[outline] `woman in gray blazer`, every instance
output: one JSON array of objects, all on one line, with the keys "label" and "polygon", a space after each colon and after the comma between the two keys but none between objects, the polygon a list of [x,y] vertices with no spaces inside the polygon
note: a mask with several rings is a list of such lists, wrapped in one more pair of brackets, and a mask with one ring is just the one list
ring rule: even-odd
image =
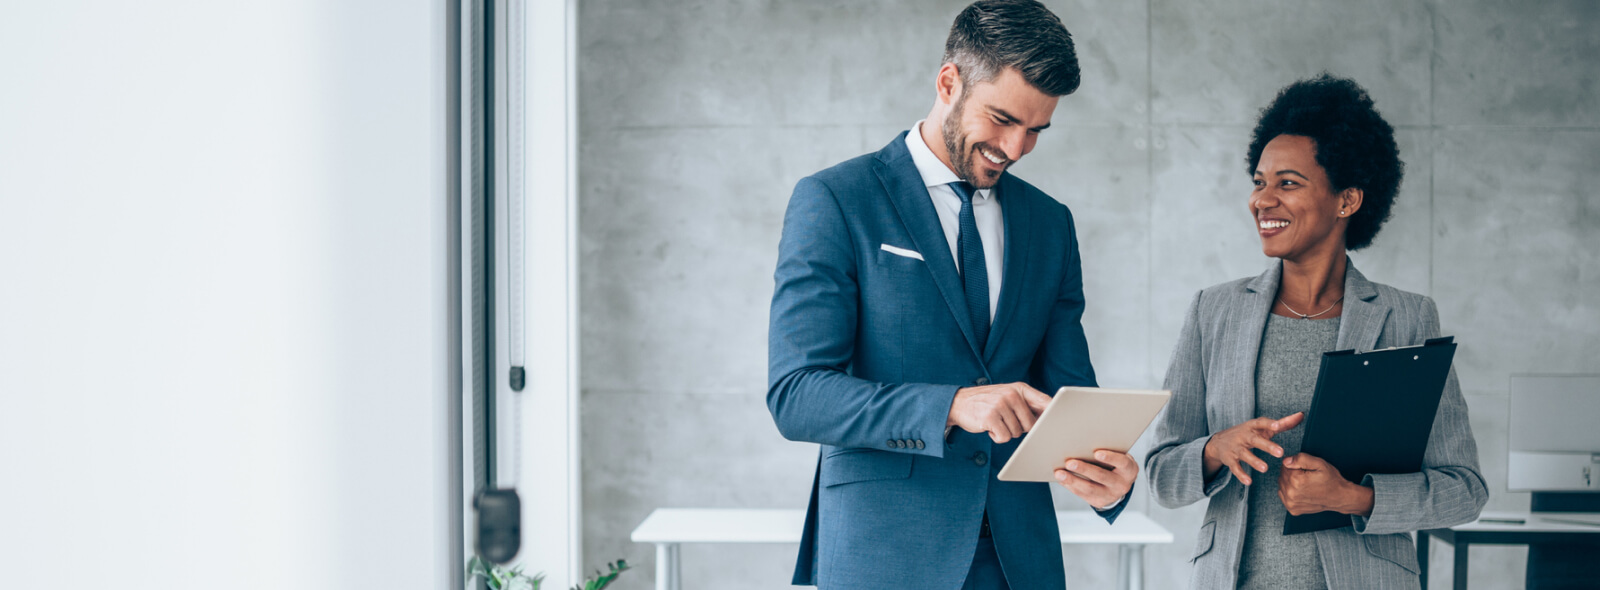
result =
[{"label": "woman in gray blazer", "polygon": [[[1324,75],[1287,86],[1261,114],[1247,157],[1255,188],[1247,201],[1265,254],[1276,259],[1261,275],[1212,286],[1198,293],[1191,304],[1164,383],[1174,394],[1157,430],[1156,444],[1146,460],[1146,473],[1158,504],[1172,508],[1209,500],[1194,552],[1192,588],[1328,588],[1339,589],[1418,588],[1418,565],[1411,532],[1474,521],[1488,498],[1465,405],[1453,369],[1447,380],[1420,473],[1368,476],[1353,484],[1324,460],[1299,452],[1304,412],[1309,408],[1322,352],[1347,349],[1367,350],[1419,344],[1441,332],[1432,299],[1366,280],[1345,254],[1370,245],[1389,214],[1404,171],[1391,126],[1378,114],[1366,92],[1356,82]],[[1304,514],[1332,510],[1351,515],[1351,527],[1297,535],[1281,535],[1285,513]]]}]

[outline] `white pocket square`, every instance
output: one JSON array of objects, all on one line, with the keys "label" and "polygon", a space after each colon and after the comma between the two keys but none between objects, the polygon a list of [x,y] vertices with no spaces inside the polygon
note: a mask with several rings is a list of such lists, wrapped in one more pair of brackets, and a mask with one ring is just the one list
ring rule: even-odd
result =
[{"label": "white pocket square", "polygon": [[881,249],[892,254],[914,259],[921,261],[924,260],[923,256],[919,253],[915,251],[897,247],[886,244],[882,244]]}]

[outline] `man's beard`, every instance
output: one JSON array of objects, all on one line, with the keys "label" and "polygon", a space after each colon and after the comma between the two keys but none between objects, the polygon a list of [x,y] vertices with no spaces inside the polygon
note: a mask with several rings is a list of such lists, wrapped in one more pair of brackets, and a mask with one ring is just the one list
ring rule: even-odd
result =
[{"label": "man's beard", "polygon": [[993,177],[987,177],[990,171],[986,169],[982,178],[973,168],[974,153],[980,146],[988,148],[992,151],[999,151],[986,144],[967,145],[967,135],[961,128],[961,122],[964,118],[965,104],[968,97],[967,89],[963,87],[963,91],[954,104],[950,114],[946,116],[941,127],[941,134],[954,171],[957,176],[977,189],[989,189],[999,182],[999,174],[995,172]]}]

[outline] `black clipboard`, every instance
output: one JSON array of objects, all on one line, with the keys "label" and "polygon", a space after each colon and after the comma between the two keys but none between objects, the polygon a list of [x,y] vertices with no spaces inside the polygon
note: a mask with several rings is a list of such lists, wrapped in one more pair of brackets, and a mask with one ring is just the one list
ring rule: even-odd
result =
[{"label": "black clipboard", "polygon": [[[1329,461],[1347,479],[1358,484],[1369,474],[1397,474],[1421,472],[1422,460],[1456,347],[1451,336],[1429,339],[1423,345],[1359,353],[1349,350],[1324,353],[1312,403],[1307,415],[1301,451]],[[1352,526],[1351,515],[1328,511],[1286,518],[1282,534],[1289,535]]]}]

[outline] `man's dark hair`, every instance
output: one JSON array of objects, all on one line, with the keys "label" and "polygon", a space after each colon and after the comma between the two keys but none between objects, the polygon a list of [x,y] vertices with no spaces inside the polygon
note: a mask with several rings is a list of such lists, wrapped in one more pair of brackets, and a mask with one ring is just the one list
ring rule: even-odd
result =
[{"label": "man's dark hair", "polygon": [[1279,135],[1305,136],[1314,141],[1316,162],[1324,169],[1335,193],[1354,187],[1363,191],[1363,205],[1350,218],[1345,237],[1347,250],[1358,250],[1369,246],[1390,215],[1404,172],[1392,128],[1375,109],[1373,101],[1362,87],[1352,80],[1324,74],[1295,82],[1281,90],[1273,102],[1262,110],[1247,154],[1248,172],[1253,177],[1265,146]]},{"label": "man's dark hair", "polygon": [[1036,0],[980,0],[965,8],[955,19],[946,42],[943,62],[955,64],[966,89],[974,84],[992,81],[1006,68],[1015,68],[1030,85],[1051,96],[1063,96],[1073,93],[1080,84],[1080,71],[1071,36],[1058,17]]}]

